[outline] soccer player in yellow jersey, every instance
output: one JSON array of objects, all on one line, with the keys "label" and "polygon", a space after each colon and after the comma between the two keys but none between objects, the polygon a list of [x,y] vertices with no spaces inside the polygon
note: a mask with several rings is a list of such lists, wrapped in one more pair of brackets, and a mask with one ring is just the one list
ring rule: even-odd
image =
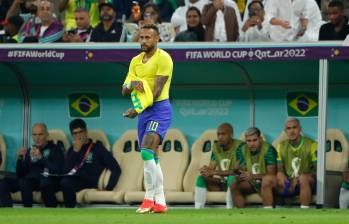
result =
[{"label": "soccer player in yellow jersey", "polygon": [[309,205],[312,199],[312,194],[315,193],[316,187],[316,174],[317,152],[317,143],[313,140],[300,134],[302,130],[300,122],[297,118],[288,118],[285,123],[285,132],[288,138],[288,139],[281,142],[277,145],[278,159],[277,157],[278,167],[277,179],[279,191],[283,197],[287,197],[294,196],[299,194],[300,198],[300,208],[309,208]]},{"label": "soccer player in yellow jersey", "polygon": [[122,88],[122,94],[125,96],[130,94],[134,107],[125,112],[124,116],[130,118],[134,118],[138,115],[138,138],[141,150],[141,155],[144,162],[144,170],[145,196],[143,202],[137,210],[138,213],[146,213],[150,212],[163,213],[167,211],[163,188],[163,175],[160,166],[158,156],[158,148],[171,124],[172,112],[172,108],[169,99],[169,90],[172,76],[173,64],[171,57],[168,53],[156,47],[159,40],[159,32],[157,26],[153,24],[148,24],[141,27],[139,41],[143,52],[133,58],[130,64],[128,74]]}]

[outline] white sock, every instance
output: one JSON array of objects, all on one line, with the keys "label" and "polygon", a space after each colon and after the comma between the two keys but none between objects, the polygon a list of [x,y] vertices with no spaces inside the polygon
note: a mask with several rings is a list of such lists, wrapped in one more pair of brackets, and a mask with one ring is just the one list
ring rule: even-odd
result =
[{"label": "white sock", "polygon": [[232,196],[230,188],[229,187],[226,193],[226,208],[229,209],[233,208],[233,203]]},{"label": "white sock", "polygon": [[305,209],[311,208],[308,206],[304,205],[300,205],[300,208]]},{"label": "white sock", "polygon": [[156,173],[155,196],[155,201],[158,205],[159,204],[163,206],[166,206],[166,202],[164,193],[163,184],[163,174],[160,165],[160,163],[159,163],[155,166],[157,166]]},{"label": "white sock", "polygon": [[155,161],[152,159],[153,160],[148,160],[144,161],[144,183],[146,192],[145,193],[145,197],[143,198],[154,201],[155,189],[156,174],[157,168]]},{"label": "white sock", "polygon": [[206,201],[206,195],[207,189],[205,188],[200,187],[196,187],[195,190],[195,209],[197,209],[204,208]]},{"label": "white sock", "polygon": [[342,209],[347,209],[349,206],[349,190],[346,189],[342,187],[340,190],[339,201],[339,208]]}]

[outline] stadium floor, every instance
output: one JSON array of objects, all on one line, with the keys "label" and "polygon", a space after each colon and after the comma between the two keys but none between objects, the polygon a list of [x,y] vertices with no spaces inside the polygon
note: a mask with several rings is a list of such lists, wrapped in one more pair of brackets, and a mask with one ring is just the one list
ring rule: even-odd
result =
[{"label": "stadium floor", "polygon": [[132,224],[136,223],[149,224],[161,223],[178,224],[204,224],[208,223],[217,224],[237,224],[244,223],[248,224],[261,223],[268,223],[272,224],[289,223],[295,224],[310,223],[321,224],[323,223],[334,224],[338,223],[343,224],[348,223],[349,218],[349,214],[348,210],[330,209],[306,209],[308,210],[282,208],[278,209],[263,209],[259,208],[243,209],[204,209],[200,210],[188,209],[171,209],[165,214],[136,214],[134,209],[112,209],[102,208],[70,209],[59,208],[55,209],[36,208],[32,209],[18,208],[7,209],[7,208],[0,209],[0,224],[52,224],[103,224]]}]

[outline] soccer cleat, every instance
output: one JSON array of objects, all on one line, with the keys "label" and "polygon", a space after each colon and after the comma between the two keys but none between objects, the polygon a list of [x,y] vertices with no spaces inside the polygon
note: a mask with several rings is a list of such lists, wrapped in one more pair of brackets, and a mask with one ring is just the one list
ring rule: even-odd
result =
[{"label": "soccer cleat", "polygon": [[153,210],[154,205],[154,201],[148,199],[144,199],[142,203],[138,209],[137,208],[136,212],[142,214],[151,212],[152,208]]},{"label": "soccer cleat", "polygon": [[168,209],[166,205],[164,206],[159,204],[155,204],[152,210],[153,213],[166,213]]}]

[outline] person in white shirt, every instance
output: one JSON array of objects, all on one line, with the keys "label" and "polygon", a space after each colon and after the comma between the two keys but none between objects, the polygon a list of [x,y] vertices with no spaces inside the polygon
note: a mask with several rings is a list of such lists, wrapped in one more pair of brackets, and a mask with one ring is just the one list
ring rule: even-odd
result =
[{"label": "person in white shirt", "polygon": [[265,15],[264,6],[262,2],[258,0],[256,0],[251,2],[247,5],[249,17],[244,24],[241,30],[239,39],[242,41],[248,42],[253,41],[257,42],[258,41],[262,42],[265,41],[270,41],[269,32],[269,24],[264,18]]},{"label": "person in white shirt", "polygon": [[262,2],[265,7],[267,0],[248,0],[246,1],[246,5],[242,18],[242,23],[245,24],[245,22],[249,19],[249,15],[248,6],[250,4],[254,1],[258,1]]},{"label": "person in white shirt", "polygon": [[195,7],[199,9],[201,13],[204,6],[209,3],[209,0],[185,0],[185,5],[177,8],[173,14],[171,18],[171,22],[177,33],[187,30],[186,15],[187,12],[190,7]]},{"label": "person in white shirt", "polygon": [[304,31],[303,35],[299,35],[303,33],[301,31],[296,38],[297,41],[317,41],[319,36],[319,32],[320,28],[323,23],[321,12],[315,0],[303,0],[305,3],[305,9],[301,9],[300,13],[302,18],[306,20],[306,25],[302,31]]},{"label": "person in white shirt", "polygon": [[239,36],[239,27],[238,18],[240,18],[240,14],[236,14],[235,9],[231,7],[226,0],[213,0],[212,3],[205,5],[203,10],[202,17],[202,23],[206,26],[205,41],[227,42],[228,41],[237,41]]},{"label": "person in white shirt", "polygon": [[271,24],[270,29],[270,36],[273,41],[301,41],[318,40],[314,37],[317,37],[316,32],[318,33],[319,28],[321,24],[321,15],[319,9],[316,4],[314,0],[268,0],[265,8],[266,12],[266,20]]}]

